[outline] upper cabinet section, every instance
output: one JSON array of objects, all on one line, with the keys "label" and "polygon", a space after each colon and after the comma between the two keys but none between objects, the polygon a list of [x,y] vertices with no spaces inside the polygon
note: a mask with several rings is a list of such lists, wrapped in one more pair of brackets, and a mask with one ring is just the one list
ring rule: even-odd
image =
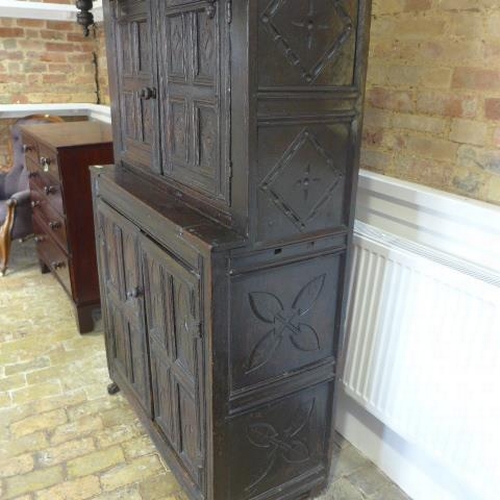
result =
[{"label": "upper cabinet section", "polygon": [[370,1],[363,0],[105,0],[109,58],[117,161],[137,170],[200,211],[243,235],[256,247],[303,240],[319,234],[347,232],[353,223],[353,203],[357,175],[370,11]]},{"label": "upper cabinet section", "polygon": [[108,3],[109,12],[114,21],[108,24],[108,49],[116,66],[110,79],[113,93],[115,133],[118,137],[116,157],[129,166],[147,171],[178,183],[178,188],[190,190],[223,209],[230,205],[229,192],[230,165],[228,139],[230,131],[229,107],[229,53],[227,13],[224,0],[206,1],[159,0],[155,2],[136,0],[116,0]]},{"label": "upper cabinet section", "polygon": [[354,74],[355,30],[357,23],[357,0],[299,0],[259,0],[259,48],[258,52],[259,66],[259,87],[263,88],[304,86],[349,86],[353,84]]}]

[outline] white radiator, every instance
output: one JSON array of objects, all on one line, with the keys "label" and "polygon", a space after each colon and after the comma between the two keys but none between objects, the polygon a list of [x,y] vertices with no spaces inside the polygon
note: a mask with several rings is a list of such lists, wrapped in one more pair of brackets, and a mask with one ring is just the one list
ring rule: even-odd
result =
[{"label": "white radiator", "polygon": [[349,304],[348,321],[349,338],[343,376],[344,391],[384,424],[437,461],[463,486],[463,500],[479,499],[498,500],[500,496],[500,282],[497,275],[489,270],[422,245],[378,231],[374,227],[358,222],[354,240],[355,247]]}]

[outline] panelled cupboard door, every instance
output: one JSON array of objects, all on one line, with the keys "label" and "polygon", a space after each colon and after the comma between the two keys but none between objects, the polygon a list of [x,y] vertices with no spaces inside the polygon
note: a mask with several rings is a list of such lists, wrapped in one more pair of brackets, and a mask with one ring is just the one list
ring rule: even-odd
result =
[{"label": "panelled cupboard door", "polygon": [[138,166],[159,173],[159,162],[157,156],[157,132],[158,128],[157,117],[157,90],[154,59],[153,34],[149,2],[142,0],[117,0],[109,3],[114,19],[113,23],[117,72],[116,88],[118,108],[114,114],[114,118],[119,120],[118,158],[126,163]]},{"label": "panelled cupboard door", "polygon": [[147,325],[150,346],[153,404],[153,420],[177,455],[180,462],[199,489],[203,491],[204,447],[204,434],[202,426],[204,406],[201,401],[203,365],[203,340],[201,334],[199,276],[184,267],[154,243],[143,237],[141,243],[143,254],[145,288],[149,290],[146,301]]},{"label": "panelled cupboard door", "polygon": [[160,112],[163,130],[161,139],[164,174],[215,199],[228,204],[229,148],[229,64],[228,21],[225,1],[160,0],[159,4],[158,25],[158,64],[161,93]]},{"label": "panelled cupboard door", "polygon": [[143,282],[139,250],[138,229],[101,201],[97,205],[98,240],[101,278],[104,291],[103,298],[106,302],[104,307],[106,328],[108,364],[113,379],[115,374],[118,384],[125,382],[147,414],[151,416],[150,375],[144,319]]}]

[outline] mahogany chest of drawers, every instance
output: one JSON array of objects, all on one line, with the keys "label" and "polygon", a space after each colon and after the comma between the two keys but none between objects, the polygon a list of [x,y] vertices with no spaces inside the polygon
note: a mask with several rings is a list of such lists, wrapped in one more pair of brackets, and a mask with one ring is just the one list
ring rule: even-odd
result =
[{"label": "mahogany chest of drawers", "polygon": [[27,168],[29,172],[33,223],[38,255],[42,272],[51,272],[59,281],[74,304],[75,314],[80,334],[93,330],[93,310],[100,307],[100,302],[96,261],[89,170],[89,165],[111,163],[113,159],[111,132],[109,124],[87,121],[23,126],[23,141]]}]

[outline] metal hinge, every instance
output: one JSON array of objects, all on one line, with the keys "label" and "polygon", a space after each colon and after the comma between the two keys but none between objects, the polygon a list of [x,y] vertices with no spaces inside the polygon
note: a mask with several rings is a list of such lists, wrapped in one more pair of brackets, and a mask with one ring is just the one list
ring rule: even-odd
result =
[{"label": "metal hinge", "polygon": [[233,180],[233,163],[231,160],[229,163],[228,182],[228,190],[227,188],[228,196],[228,201],[231,205],[232,200]]},{"label": "metal hinge", "polygon": [[230,24],[232,20],[232,0],[227,0],[226,5],[226,20],[227,24]]}]

